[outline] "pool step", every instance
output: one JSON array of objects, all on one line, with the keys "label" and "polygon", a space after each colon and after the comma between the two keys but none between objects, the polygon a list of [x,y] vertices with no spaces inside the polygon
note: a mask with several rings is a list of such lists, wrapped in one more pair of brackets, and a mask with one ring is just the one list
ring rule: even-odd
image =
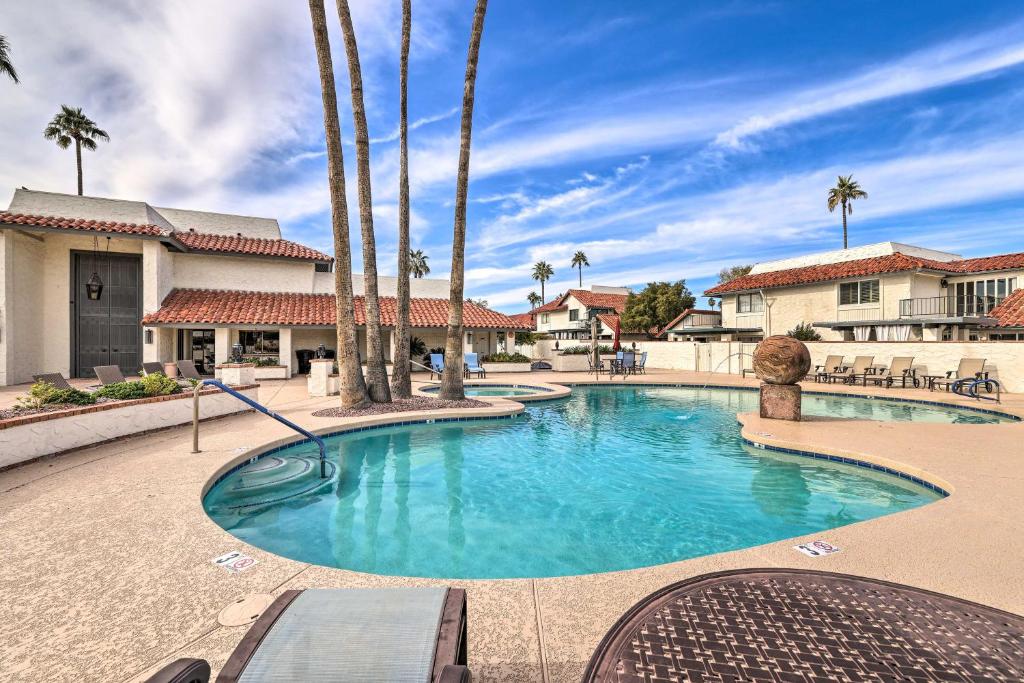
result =
[{"label": "pool step", "polygon": [[332,482],[335,469],[333,463],[328,463],[328,479],[321,479],[319,458],[312,455],[301,455],[285,457],[270,455],[240,469],[222,493],[221,504],[229,508],[247,507],[285,500],[304,494]]}]

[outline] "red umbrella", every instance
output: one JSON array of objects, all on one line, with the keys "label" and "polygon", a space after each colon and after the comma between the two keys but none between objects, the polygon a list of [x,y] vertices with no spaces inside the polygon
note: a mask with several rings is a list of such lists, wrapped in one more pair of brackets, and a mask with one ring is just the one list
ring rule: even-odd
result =
[{"label": "red umbrella", "polygon": [[620,325],[618,320],[616,320],[614,333],[613,350],[617,352],[621,350],[620,337]]}]

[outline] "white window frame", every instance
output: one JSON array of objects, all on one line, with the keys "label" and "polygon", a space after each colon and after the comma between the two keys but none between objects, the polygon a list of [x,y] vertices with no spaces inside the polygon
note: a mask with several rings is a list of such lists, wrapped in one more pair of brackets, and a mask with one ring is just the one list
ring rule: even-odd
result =
[{"label": "white window frame", "polygon": [[[838,283],[836,291],[837,298],[837,302],[840,307],[867,306],[877,306],[881,304],[882,294],[881,278],[867,278],[863,279],[842,282]],[[842,291],[844,286],[850,286],[852,285],[856,286],[857,301],[850,303],[843,303]],[[872,301],[867,301],[863,300],[863,284],[876,282],[876,298]]]},{"label": "white window frame", "polygon": [[[755,314],[764,312],[764,303],[763,299],[759,293],[751,293],[747,294],[741,294],[737,295],[736,310],[738,314]],[[749,304],[749,308],[745,311],[741,303],[745,297]]]}]

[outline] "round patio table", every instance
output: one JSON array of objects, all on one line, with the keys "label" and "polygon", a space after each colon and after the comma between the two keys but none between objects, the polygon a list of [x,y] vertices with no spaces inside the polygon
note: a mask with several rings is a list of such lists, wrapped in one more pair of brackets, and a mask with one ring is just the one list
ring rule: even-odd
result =
[{"label": "round patio table", "polygon": [[1024,681],[1024,617],[960,599],[907,586],[846,575],[814,571],[753,569],[702,575],[667,586],[641,601],[622,616],[600,643],[587,668],[583,681],[773,681]]}]

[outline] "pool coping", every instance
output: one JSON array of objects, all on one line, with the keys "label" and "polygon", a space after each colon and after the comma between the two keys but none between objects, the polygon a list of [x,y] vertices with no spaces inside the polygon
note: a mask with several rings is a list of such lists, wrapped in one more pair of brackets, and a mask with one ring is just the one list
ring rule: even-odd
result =
[{"label": "pool coping", "polygon": [[[571,394],[571,387],[565,385],[538,381],[528,384],[519,382],[482,380],[484,381],[476,381],[464,382],[464,387],[524,388],[537,390],[532,394],[517,396],[492,396],[472,397],[479,400],[490,399],[502,399],[522,403],[530,403],[555,400],[567,397]],[[433,390],[433,387],[440,385],[431,384],[426,386],[419,386],[414,388],[414,393],[421,396],[436,397],[439,390]]]}]

